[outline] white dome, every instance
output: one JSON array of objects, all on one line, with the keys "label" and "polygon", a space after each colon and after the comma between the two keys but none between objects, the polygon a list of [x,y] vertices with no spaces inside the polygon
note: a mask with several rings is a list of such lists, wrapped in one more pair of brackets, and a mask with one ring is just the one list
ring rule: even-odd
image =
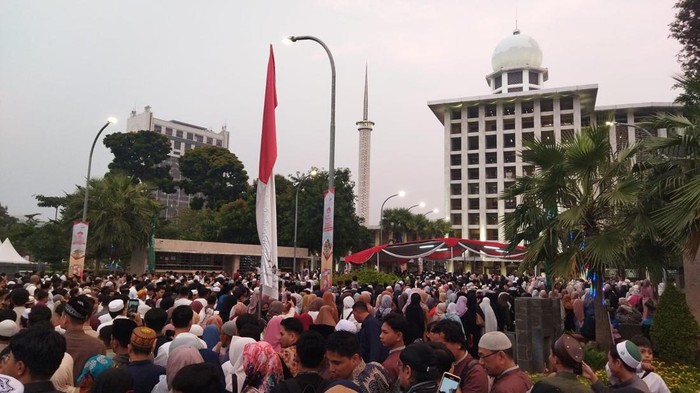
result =
[{"label": "white dome", "polygon": [[537,42],[531,37],[527,35],[521,34],[516,30],[513,35],[506,38],[499,43],[495,49],[492,56],[492,66],[494,72],[503,69],[534,67],[541,67],[543,54]]}]

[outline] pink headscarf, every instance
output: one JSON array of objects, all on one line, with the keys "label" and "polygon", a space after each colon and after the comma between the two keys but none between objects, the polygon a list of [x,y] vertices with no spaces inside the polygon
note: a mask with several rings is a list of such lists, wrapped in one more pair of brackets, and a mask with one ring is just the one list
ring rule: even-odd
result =
[{"label": "pink headscarf", "polygon": [[271,345],[275,351],[275,352],[279,352],[281,349],[280,338],[281,322],[284,317],[278,315],[271,318],[268,323],[263,336],[263,340]]},{"label": "pink headscarf", "polygon": [[172,382],[179,371],[185,366],[193,364],[203,363],[204,361],[198,349],[192,346],[187,345],[176,348],[169,353],[166,370],[166,377],[168,388],[172,389]]},{"label": "pink headscarf", "polygon": [[463,316],[466,313],[467,309],[467,300],[466,296],[462,296],[457,300],[456,307],[456,312],[459,317]]},{"label": "pink headscarf", "polygon": [[257,389],[263,392],[269,392],[284,379],[283,370],[280,358],[269,343],[263,341],[247,344],[244,349],[243,361],[246,378],[244,384],[244,388],[249,386]]}]

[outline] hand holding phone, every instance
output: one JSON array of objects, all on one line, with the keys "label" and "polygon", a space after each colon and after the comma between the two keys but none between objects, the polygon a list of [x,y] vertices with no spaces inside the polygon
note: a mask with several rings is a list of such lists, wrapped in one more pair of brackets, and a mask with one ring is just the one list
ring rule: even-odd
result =
[{"label": "hand holding phone", "polygon": [[446,372],[443,375],[439,385],[438,392],[436,393],[454,393],[459,391],[459,386],[462,378],[450,373]]},{"label": "hand holding phone", "polygon": [[129,318],[133,318],[136,313],[137,313],[139,304],[139,300],[137,299],[129,299],[127,305],[127,317]]}]

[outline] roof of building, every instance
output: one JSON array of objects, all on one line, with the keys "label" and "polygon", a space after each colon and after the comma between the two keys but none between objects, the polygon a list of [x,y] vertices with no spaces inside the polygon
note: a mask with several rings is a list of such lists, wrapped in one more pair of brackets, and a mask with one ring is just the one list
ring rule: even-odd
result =
[{"label": "roof of building", "polygon": [[502,40],[496,47],[492,56],[492,65],[493,71],[498,71],[503,69],[526,68],[537,68],[541,67],[543,55],[542,51],[538,43],[531,37],[521,33],[517,28],[512,35]]}]

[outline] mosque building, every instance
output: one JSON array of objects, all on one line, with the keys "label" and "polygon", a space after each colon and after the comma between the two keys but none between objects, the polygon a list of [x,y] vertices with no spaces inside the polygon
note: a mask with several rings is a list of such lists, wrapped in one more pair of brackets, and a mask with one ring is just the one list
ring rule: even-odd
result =
[{"label": "mosque building", "polygon": [[[667,136],[666,129],[646,130],[639,124],[658,112],[677,112],[680,107],[671,103],[656,102],[595,107],[598,84],[550,88],[544,84],[548,79],[548,69],[542,66],[543,53],[535,39],[516,30],[497,45],[492,56],[492,72],[485,77],[490,90],[488,95],[430,101],[428,106],[444,127],[444,176],[445,206],[455,237],[480,240],[505,241],[503,232],[499,225],[499,219],[518,205],[518,199],[502,200],[498,196],[519,177],[533,174],[535,168],[523,162],[519,154],[525,141],[535,138],[545,141],[564,142],[589,125],[613,122],[609,140],[614,150],[619,150],[648,135]],[[475,271],[489,270],[500,271],[502,267],[499,263],[483,262],[479,257],[466,257],[462,266],[455,266],[455,270],[464,269]]]}]

